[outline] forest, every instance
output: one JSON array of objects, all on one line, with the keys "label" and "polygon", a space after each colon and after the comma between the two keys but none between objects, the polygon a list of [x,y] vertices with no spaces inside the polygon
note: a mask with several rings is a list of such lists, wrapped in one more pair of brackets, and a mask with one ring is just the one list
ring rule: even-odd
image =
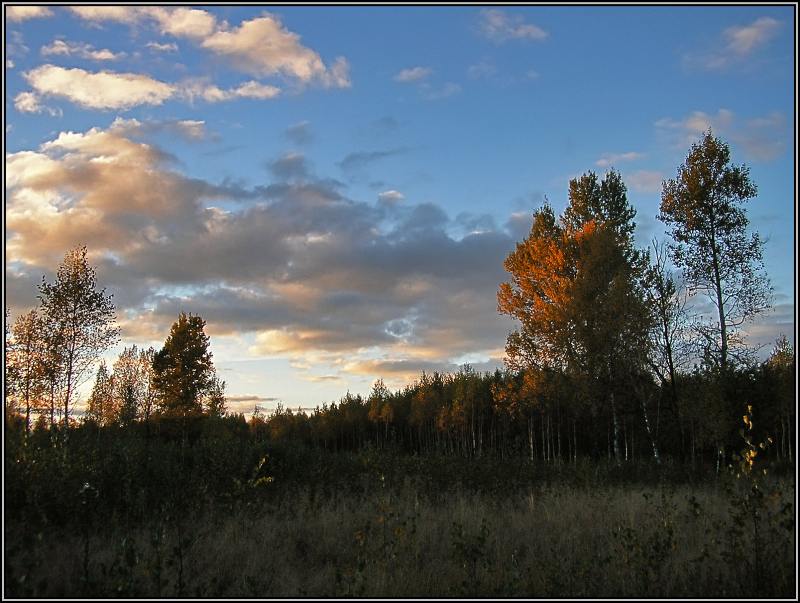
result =
[{"label": "forest", "polygon": [[[121,340],[112,297],[101,286],[85,245],[67,251],[52,283],[42,276],[37,307],[15,317],[5,312],[4,596],[12,597],[270,597],[274,596],[617,597],[796,597],[795,549],[796,351],[784,333],[768,351],[750,343],[745,329],[772,306],[772,288],[763,264],[763,239],[749,231],[745,203],[758,195],[747,166],[733,164],[728,145],[708,131],[690,149],[674,178],[663,182],[659,219],[669,240],[637,248],[635,211],[619,172],[587,173],[570,181],[567,207],[559,216],[548,202],[533,211],[530,233],[504,261],[508,279],[495,291],[498,311],[515,319],[518,328],[507,335],[505,368],[482,373],[465,364],[454,373],[424,372],[412,383],[392,392],[379,378],[366,396],[348,394],[306,412],[279,406],[267,414],[257,406],[249,418],[226,409],[225,382],[217,375],[203,318],[190,312],[178,315],[160,349],[126,346],[111,365],[101,357]],[[79,400],[80,385],[92,382],[87,400]]]}]

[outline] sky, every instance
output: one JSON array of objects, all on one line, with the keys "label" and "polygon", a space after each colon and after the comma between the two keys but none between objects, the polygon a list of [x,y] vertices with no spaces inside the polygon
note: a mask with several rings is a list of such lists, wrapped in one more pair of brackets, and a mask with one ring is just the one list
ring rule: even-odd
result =
[{"label": "sky", "polygon": [[465,362],[482,371],[502,367],[506,335],[517,325],[497,312],[496,289],[507,278],[502,261],[530,229],[532,212],[547,199],[559,214],[566,206],[569,180],[589,171],[619,170],[637,213],[637,242],[643,247],[666,234],[657,218],[662,180],[674,177],[689,148],[709,128],[730,145],[734,164],[746,163],[759,195],[746,206],[751,228],[765,238],[764,261],[774,289],[774,308],[747,327],[749,343],[771,345],[782,332],[794,343],[795,101],[794,6],[571,6],[453,7],[237,6],[5,6],[5,292],[12,319],[36,304],[37,283],[53,276],[67,249],[85,243],[101,287],[112,293],[122,334],[120,345],[107,353],[110,362],[125,345],[160,347],[181,310],[204,317],[218,373],[226,382],[231,411],[312,406],[337,400],[347,392],[366,394],[379,376],[393,389],[413,381],[424,370],[454,370]]}]

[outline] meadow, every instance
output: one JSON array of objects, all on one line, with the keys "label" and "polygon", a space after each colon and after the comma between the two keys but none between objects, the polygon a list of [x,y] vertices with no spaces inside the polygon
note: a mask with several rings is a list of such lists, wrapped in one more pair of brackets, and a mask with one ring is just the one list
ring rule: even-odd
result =
[{"label": "meadow", "polygon": [[467,459],[443,455],[411,455],[371,449],[335,453],[291,443],[281,445],[253,437],[242,420],[206,418],[188,439],[164,429],[157,435],[134,429],[78,427],[70,431],[66,444],[55,439],[64,435],[40,430],[26,439],[20,432],[7,437],[5,520],[5,595],[9,597],[413,597],[793,597],[795,593],[794,467],[773,464],[767,473],[736,474],[733,467],[716,476],[713,465],[692,468],[667,461],[659,467],[645,460],[617,465],[601,460],[553,463],[495,456]]}]

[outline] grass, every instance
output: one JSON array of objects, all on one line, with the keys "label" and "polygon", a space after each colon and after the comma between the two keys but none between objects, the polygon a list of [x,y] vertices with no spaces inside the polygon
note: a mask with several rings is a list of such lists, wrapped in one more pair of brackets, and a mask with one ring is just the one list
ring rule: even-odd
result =
[{"label": "grass", "polygon": [[438,489],[414,473],[403,478],[372,471],[354,489],[321,487],[306,483],[283,489],[280,482],[251,484],[250,494],[231,504],[183,510],[155,509],[146,519],[129,525],[116,521],[79,529],[80,521],[62,529],[32,530],[27,525],[6,525],[5,594],[12,597],[138,596],[257,597],[308,596],[410,597],[791,597],[795,595],[794,480],[773,478],[760,510],[760,564],[753,563],[753,529],[740,512],[748,484],[728,477],[703,483],[583,483],[579,480],[544,479],[504,493],[453,483]]}]

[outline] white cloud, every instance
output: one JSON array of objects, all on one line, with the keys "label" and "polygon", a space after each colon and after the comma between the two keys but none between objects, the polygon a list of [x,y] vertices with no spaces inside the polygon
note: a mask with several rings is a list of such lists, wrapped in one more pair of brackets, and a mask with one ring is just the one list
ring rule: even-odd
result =
[{"label": "white cloud", "polygon": [[14,99],[14,105],[16,110],[23,113],[48,113],[52,116],[61,116],[61,111],[41,104],[40,99],[34,92],[20,92]]},{"label": "white cloud", "polygon": [[764,44],[775,36],[780,26],[780,22],[770,17],[760,17],[750,25],[738,27],[736,26],[726,29],[723,35],[728,41],[727,49],[739,55],[745,55],[750,53],[758,47]]},{"label": "white cloud", "polygon": [[488,39],[497,43],[501,43],[509,40],[522,39],[541,41],[545,40],[549,34],[535,24],[526,23],[523,18],[517,15],[509,15],[499,9],[485,9],[481,11],[480,32]]},{"label": "white cloud", "polygon": [[14,60],[6,58],[6,69],[13,69],[15,66]]},{"label": "white cloud", "polygon": [[242,22],[239,27],[230,29],[220,29],[202,40],[201,46],[217,55],[227,58],[238,69],[257,76],[283,75],[305,84],[317,81],[329,86],[346,87],[350,84],[347,74],[347,62],[343,59],[338,59],[330,73],[318,54],[300,43],[300,36],[287,30],[276,16],[266,14],[251,20]]},{"label": "white cloud", "polygon": [[177,98],[187,99],[191,102],[198,99],[213,103],[242,98],[263,100],[273,98],[280,94],[280,88],[251,80],[229,89],[223,89],[203,79],[187,80],[177,84],[163,82],[142,74],[122,73],[109,71],[91,72],[78,68],[68,69],[48,64],[24,73],[24,77],[33,88],[35,92],[23,92],[17,104],[18,110],[32,112],[41,110],[39,100],[42,95],[63,98],[84,108],[106,110],[127,110],[139,105],[160,105],[167,100]]},{"label": "white cloud", "polygon": [[141,9],[133,6],[71,6],[67,8],[75,14],[75,15],[84,20],[96,23],[107,21],[129,24],[133,24],[141,19]]},{"label": "white cloud", "polygon": [[404,200],[405,196],[400,192],[392,189],[379,193],[378,198],[380,202],[390,204],[394,204]]},{"label": "white cloud", "polygon": [[199,80],[188,80],[181,85],[180,94],[192,102],[197,98],[212,103],[228,101],[238,98],[246,98],[264,100],[273,98],[279,95],[281,91],[279,88],[254,81],[248,81],[235,88],[227,89],[222,89],[215,85],[201,79]]},{"label": "white cloud", "polygon": [[395,75],[393,79],[398,82],[407,83],[423,80],[432,74],[433,70],[429,67],[415,66],[417,67],[403,69]]},{"label": "white cloud", "polygon": [[53,13],[49,8],[42,6],[5,6],[5,11],[6,19],[11,22],[20,22],[31,19],[49,17],[53,15]]},{"label": "white cloud", "polygon": [[161,33],[186,38],[203,39],[212,34],[217,26],[216,18],[209,12],[202,10],[183,7],[168,8],[164,7],[147,7],[141,9],[143,14],[155,20]]},{"label": "white cloud", "polygon": [[626,152],[624,153],[604,153],[595,163],[598,167],[605,168],[610,167],[622,162],[639,160],[645,156],[641,153],[637,152]]},{"label": "white cloud", "polygon": [[106,110],[113,109],[128,109],[140,105],[160,105],[175,94],[175,88],[171,85],[141,74],[110,72],[112,71],[89,72],[79,68],[67,69],[47,64],[24,73],[24,77],[37,93],[64,98],[85,108]]},{"label": "white cloud", "polygon": [[[257,77],[272,76],[283,76],[304,85],[314,83],[330,88],[350,88],[349,65],[345,57],[339,57],[327,68],[317,52],[301,44],[299,35],[285,28],[278,17],[267,13],[233,27],[225,21],[220,22],[208,11],[183,7],[138,7],[88,6],[83,7],[71,7],[72,12],[83,19],[96,23],[110,21],[134,25],[140,23],[154,24],[161,34],[190,39],[206,50],[229,61],[234,68]],[[157,46],[148,45],[155,50],[170,50],[168,46],[162,44]]]},{"label": "white cloud", "polygon": [[156,52],[177,52],[178,48],[177,43],[168,43],[148,42],[145,46]]},{"label": "white cloud", "polygon": [[77,56],[85,59],[99,61],[112,61],[120,59],[124,57],[126,53],[114,53],[108,49],[96,50],[93,46],[83,43],[77,43],[56,39],[48,46],[41,47],[40,53],[44,56],[56,55],[69,56]]},{"label": "white cloud", "polygon": [[706,52],[691,52],[684,55],[683,60],[687,67],[705,70],[721,70],[740,63],[776,36],[780,30],[781,22],[769,17],[760,17],[749,25],[728,27],[721,35],[721,40],[715,43],[714,49]]}]

